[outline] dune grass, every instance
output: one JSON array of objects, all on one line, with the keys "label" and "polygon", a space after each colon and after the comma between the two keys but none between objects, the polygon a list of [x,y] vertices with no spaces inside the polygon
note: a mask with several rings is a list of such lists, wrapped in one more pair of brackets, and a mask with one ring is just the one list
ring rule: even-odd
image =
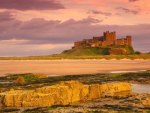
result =
[{"label": "dune grass", "polygon": [[94,54],[90,55],[79,55],[81,56],[75,55],[59,54],[57,54],[55,55],[39,56],[34,56],[18,57],[0,57],[0,60],[55,60],[70,59],[105,59],[109,60],[114,59],[119,59],[117,60],[122,59],[150,59],[150,54],[141,54],[137,55],[139,54],[124,55],[92,55]]},{"label": "dune grass", "polygon": [[[59,54],[55,54],[43,56],[26,56],[22,57],[24,56],[16,57],[0,57],[0,60],[52,60],[69,59],[108,59],[106,60],[113,59],[126,59],[124,58],[129,59],[150,59],[150,53],[138,53],[133,51],[135,50],[131,47],[125,46],[121,47],[94,47],[96,48],[89,47],[73,48],[69,50],[66,50]],[[118,54],[119,55],[114,55],[110,54],[110,49],[112,48],[121,48],[126,50],[127,52],[128,50],[128,54],[124,55]]]}]

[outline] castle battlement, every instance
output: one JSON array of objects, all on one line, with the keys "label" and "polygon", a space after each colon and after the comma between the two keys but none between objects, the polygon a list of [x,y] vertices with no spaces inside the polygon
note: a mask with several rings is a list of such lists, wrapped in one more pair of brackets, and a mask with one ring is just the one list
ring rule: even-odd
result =
[{"label": "castle battlement", "polygon": [[72,48],[77,48],[85,46],[92,47],[100,47],[115,46],[131,46],[132,48],[132,37],[130,36],[126,36],[125,38],[117,39],[116,34],[116,32],[111,32],[107,31],[103,33],[103,36],[95,37],[94,37],[91,39],[84,39],[81,41],[74,42],[74,47]]}]

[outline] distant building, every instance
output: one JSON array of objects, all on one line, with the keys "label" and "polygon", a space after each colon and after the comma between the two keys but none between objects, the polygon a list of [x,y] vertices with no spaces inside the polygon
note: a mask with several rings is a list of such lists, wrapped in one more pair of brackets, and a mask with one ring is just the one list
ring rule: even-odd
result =
[{"label": "distant building", "polygon": [[72,48],[77,48],[85,46],[90,47],[107,47],[111,46],[109,47],[114,46],[131,46],[132,48],[132,37],[130,36],[126,36],[126,38],[117,39],[116,36],[116,32],[111,32],[107,31],[103,33],[103,36],[97,37],[93,37],[93,39],[84,39],[81,41],[74,42],[74,47]]}]

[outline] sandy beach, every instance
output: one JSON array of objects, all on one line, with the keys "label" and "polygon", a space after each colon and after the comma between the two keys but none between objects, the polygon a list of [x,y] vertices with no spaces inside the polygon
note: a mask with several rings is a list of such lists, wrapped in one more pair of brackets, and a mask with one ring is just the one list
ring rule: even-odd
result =
[{"label": "sandy beach", "polygon": [[99,60],[13,60],[1,60],[0,63],[0,76],[3,76],[10,73],[43,73],[47,74],[51,76],[64,75],[83,74],[91,74],[104,72],[108,72],[127,71],[137,71],[146,70],[150,70],[150,60],[128,60],[129,59],[118,60],[112,59],[114,60],[106,60],[103,59]]}]

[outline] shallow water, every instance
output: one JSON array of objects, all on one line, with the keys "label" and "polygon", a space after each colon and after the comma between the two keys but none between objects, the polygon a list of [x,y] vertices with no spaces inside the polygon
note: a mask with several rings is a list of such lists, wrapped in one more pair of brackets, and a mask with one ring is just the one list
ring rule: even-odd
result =
[{"label": "shallow water", "polygon": [[131,84],[132,90],[132,92],[139,93],[150,93],[150,84]]},{"label": "shallow water", "polygon": [[117,73],[115,74],[119,73],[123,73],[136,72],[142,72],[147,70],[131,70],[129,71],[113,71],[109,72],[114,74]]}]

